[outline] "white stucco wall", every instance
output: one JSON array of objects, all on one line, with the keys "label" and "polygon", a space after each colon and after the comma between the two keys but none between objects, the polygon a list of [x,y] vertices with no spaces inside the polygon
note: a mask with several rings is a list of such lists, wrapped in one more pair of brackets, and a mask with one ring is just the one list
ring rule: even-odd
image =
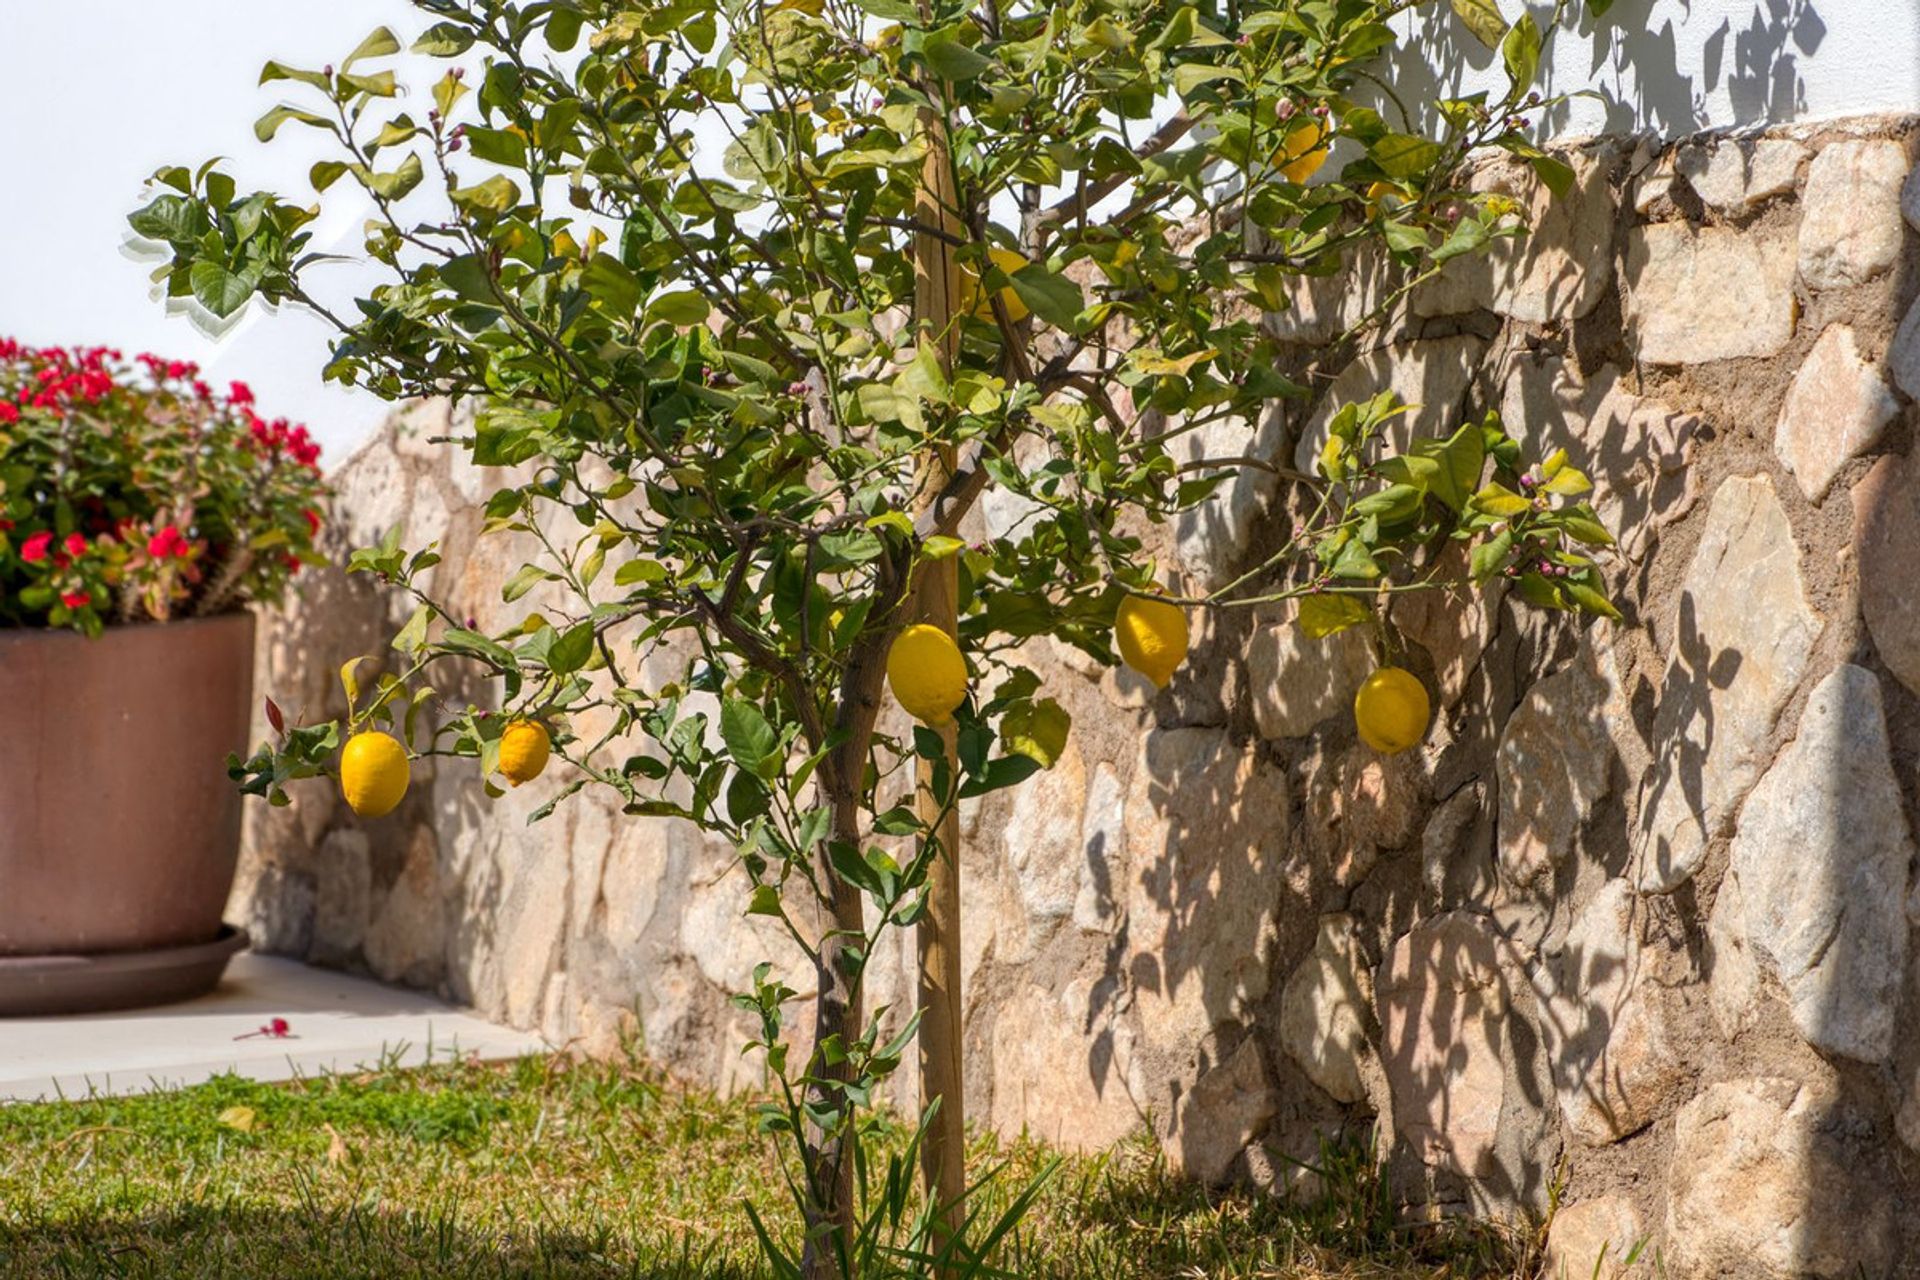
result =
[{"label": "white stucco wall", "polygon": [[[338,57],[381,21],[409,37],[426,23],[399,0],[0,0],[0,173],[0,332],[36,342],[100,342],[199,359],[215,379],[245,378],[259,391],[264,409],[308,420],[336,460],[382,417],[378,401],[319,384],[325,329],[309,316],[255,314],[217,338],[171,317],[149,296],[148,265],[121,254],[125,217],[146,174],[163,164],[226,154],[243,183],[300,194],[317,145],[294,126],[271,148],[254,142],[251,121],[278,98],[271,87],[255,87],[258,68],[270,56],[308,66]],[[1558,109],[1543,125],[1559,135],[1648,128],[1663,134],[1889,110],[1920,110],[1920,0],[1618,0],[1603,24],[1613,35],[1596,63],[1590,21],[1582,19],[1556,37],[1546,86],[1551,92],[1595,91]],[[1462,39],[1415,38],[1393,77],[1403,99],[1500,85],[1497,58]],[[364,210],[336,199],[316,244],[353,247]],[[1517,0],[1498,0],[1511,17]],[[1535,3],[1543,21],[1552,7]]]}]

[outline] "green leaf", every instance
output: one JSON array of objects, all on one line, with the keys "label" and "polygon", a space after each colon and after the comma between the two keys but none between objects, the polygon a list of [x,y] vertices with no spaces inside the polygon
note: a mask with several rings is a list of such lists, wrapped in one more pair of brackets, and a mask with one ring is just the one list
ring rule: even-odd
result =
[{"label": "green leaf", "polygon": [[281,103],[270,109],[257,120],[254,126],[255,137],[262,142],[271,141],[282,124],[290,120],[332,132],[336,131],[334,123],[318,114]]},{"label": "green leaf", "polygon": [[474,42],[473,32],[465,26],[450,22],[441,22],[431,26],[416,39],[411,47],[412,52],[437,57],[453,57],[465,52]]},{"label": "green leaf", "polygon": [[928,34],[921,51],[928,64],[938,77],[949,82],[960,83],[976,78],[995,65],[992,59],[960,42],[957,26]]},{"label": "green leaf", "polygon": [[1298,603],[1297,623],[1308,638],[1318,640],[1369,621],[1373,614],[1361,600],[1351,595],[1339,593],[1324,593],[1301,597]]},{"label": "green leaf", "polygon": [[1033,313],[1055,327],[1069,333],[1077,331],[1078,316],[1085,306],[1084,297],[1078,285],[1066,277],[1052,273],[1040,264],[1030,264],[1012,275],[1011,283],[1017,295]]},{"label": "green leaf", "polygon": [[1622,614],[1602,592],[1585,580],[1588,574],[1581,577],[1567,579],[1560,584],[1563,594],[1583,611],[1603,616],[1615,621],[1622,621]]},{"label": "green leaf", "polygon": [[582,283],[589,295],[602,304],[608,313],[622,319],[630,318],[639,306],[644,293],[642,282],[612,253],[598,253],[587,263],[582,275]]},{"label": "green leaf", "polygon": [[662,322],[685,328],[702,324],[710,313],[710,305],[704,296],[692,290],[680,290],[657,295],[647,305],[644,318],[648,322]]},{"label": "green leaf", "polygon": [[193,264],[189,274],[189,280],[193,295],[200,304],[217,317],[225,319],[243,308],[254,292],[254,282],[228,270],[225,265],[211,259],[201,259]]},{"label": "green leaf", "polygon": [[547,655],[548,667],[558,675],[567,675],[579,670],[587,664],[593,653],[595,635],[592,621],[583,621],[570,628],[554,641]]},{"label": "green leaf", "polygon": [[1494,0],[1451,0],[1452,11],[1473,36],[1489,49],[1498,49],[1508,26]]},{"label": "green leaf", "polygon": [[314,163],[309,172],[309,181],[316,193],[325,192],[342,175],[348,171],[347,163],[335,160],[322,160]]},{"label": "green leaf", "polygon": [[1512,86],[1516,92],[1532,85],[1536,76],[1541,46],[1541,36],[1538,26],[1530,13],[1523,12],[1508,30],[1499,48]]},{"label": "green leaf", "polygon": [[1555,157],[1542,153],[1527,157],[1527,162],[1542,181],[1557,198],[1564,198],[1571,189],[1575,175],[1571,166]]},{"label": "green leaf", "polygon": [[350,717],[360,694],[356,675],[357,667],[367,658],[363,655],[352,658],[343,664],[338,671],[346,698],[347,711]]},{"label": "green leaf", "polygon": [[1013,707],[1002,717],[999,734],[1009,750],[1036,760],[1045,768],[1051,768],[1066,746],[1071,726],[1071,717],[1056,700],[1050,698]]},{"label": "green leaf", "polygon": [[721,736],[734,763],[742,769],[759,774],[770,759],[774,759],[779,737],[757,706],[747,700],[734,698],[723,701],[721,712]]},{"label": "green leaf", "polygon": [[1377,165],[1392,178],[1404,179],[1422,176],[1437,163],[1445,153],[1445,148],[1439,143],[1411,134],[1389,132],[1369,147],[1369,153]]},{"label": "green leaf", "polygon": [[1589,491],[1593,487],[1591,480],[1582,472],[1569,466],[1560,468],[1541,486],[1545,492],[1561,496],[1571,496]]},{"label": "green leaf", "polygon": [[376,194],[386,199],[395,200],[401,199],[415,188],[423,178],[423,166],[418,154],[408,154],[395,170],[383,173],[377,172],[369,174],[366,179],[367,186]]},{"label": "green leaf", "polygon": [[773,884],[759,884],[753,888],[746,914],[751,915],[780,916],[782,912],[779,890]]},{"label": "green leaf", "polygon": [[268,61],[263,67],[257,83],[262,85],[272,82],[284,80],[293,80],[311,85],[324,91],[331,91],[331,80],[324,72],[304,70],[287,66],[276,61]]},{"label": "green leaf", "polygon": [[983,771],[970,777],[957,793],[960,799],[969,799],[1018,784],[1039,771],[1042,767],[1039,761],[1029,755],[1017,754],[992,760]]},{"label": "green leaf", "polygon": [[341,71],[347,71],[360,59],[386,56],[399,52],[401,45],[389,27],[381,26],[372,31],[341,63]]},{"label": "green leaf", "polygon": [[504,602],[511,603],[525,596],[536,586],[555,577],[552,572],[536,565],[527,564],[522,566],[507,580],[502,589],[502,598]]},{"label": "green leaf", "polygon": [[496,174],[472,186],[456,188],[449,192],[449,196],[456,206],[473,216],[504,214],[518,203],[520,195],[518,186],[503,175]]},{"label": "green leaf", "polygon": [[1470,557],[1470,576],[1476,584],[1484,583],[1505,567],[1511,554],[1514,540],[1511,531],[1503,530],[1500,534],[1475,546]]},{"label": "green leaf", "polygon": [[616,586],[651,583],[665,580],[668,575],[667,569],[657,561],[646,559],[635,559],[620,565],[615,574],[614,581]]},{"label": "green leaf", "polygon": [[1583,544],[1593,546],[1612,546],[1615,542],[1613,535],[1598,520],[1587,513],[1588,509],[1584,506],[1562,514],[1559,518],[1560,525],[1569,535]]},{"label": "green leaf", "polygon": [[1500,519],[1504,519],[1523,514],[1531,509],[1531,503],[1528,499],[1505,488],[1496,482],[1486,485],[1475,494],[1469,505],[1475,510]]}]

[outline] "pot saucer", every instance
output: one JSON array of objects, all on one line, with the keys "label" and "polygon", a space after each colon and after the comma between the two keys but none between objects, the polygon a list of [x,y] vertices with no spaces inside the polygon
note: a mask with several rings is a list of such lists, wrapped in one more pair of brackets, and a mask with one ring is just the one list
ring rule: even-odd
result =
[{"label": "pot saucer", "polygon": [[0,956],[0,1017],[41,1016],[97,1012],[169,1004],[202,995],[217,985],[231,957],[249,945],[246,930],[223,924],[220,933],[208,942],[145,950],[88,954]]}]

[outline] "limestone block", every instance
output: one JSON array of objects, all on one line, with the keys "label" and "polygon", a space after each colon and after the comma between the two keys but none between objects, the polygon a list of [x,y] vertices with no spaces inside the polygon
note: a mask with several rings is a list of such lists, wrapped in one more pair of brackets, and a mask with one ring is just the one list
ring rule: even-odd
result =
[{"label": "limestone block", "polygon": [[1644,1247],[1649,1233],[1633,1203],[1622,1195],[1608,1195],[1562,1207],[1553,1218],[1548,1236],[1542,1270],[1543,1280],[1613,1280],[1629,1276],[1655,1276],[1652,1251]]},{"label": "limestone block", "polygon": [[1484,917],[1457,910],[1426,920],[1396,941],[1376,980],[1382,1041],[1381,1053],[1396,1131],[1426,1163],[1470,1178],[1493,1172],[1506,1083],[1505,1046],[1510,987],[1506,971],[1517,967],[1517,958]]},{"label": "limestone block", "polygon": [[1175,1168],[1205,1184],[1218,1184],[1225,1181],[1234,1160],[1258,1135],[1277,1110],[1278,1098],[1269,1083],[1259,1040],[1249,1037],[1221,1064],[1203,1072],[1178,1102],[1173,1133],[1166,1145]]},{"label": "limestone block", "polygon": [[1807,600],[1798,564],[1799,550],[1769,478],[1757,476],[1726,479],[1716,492],[1678,601],[1673,642],[1654,726],[1655,763],[1642,808],[1639,885],[1644,890],[1667,893],[1697,872],[1710,840],[1723,831],[1768,762],[1767,751],[1776,720],[1800,682],[1824,622]]},{"label": "limestone block", "polygon": [[1144,1046],[1158,1055],[1162,1065],[1193,1064],[1205,1052],[1217,1027],[1245,1022],[1267,992],[1276,918],[1289,894],[1287,847],[1289,801],[1285,774],[1217,729],[1184,728],[1152,731],[1144,739],[1125,804],[1131,872],[1127,889],[1128,965]]},{"label": "limestone block", "polygon": [[1541,973],[1542,1029],[1563,1114],[1574,1133],[1590,1145],[1604,1145],[1636,1132],[1658,1118],[1688,1086],[1692,1077],[1659,984],[1652,979],[1656,961],[1640,941],[1645,909],[1627,880],[1610,880],[1573,922],[1562,947]]},{"label": "limestone block", "polygon": [[1373,1005],[1372,973],[1357,939],[1352,916],[1339,914],[1323,917],[1313,950],[1288,978],[1282,996],[1278,1029],[1280,1044],[1313,1082],[1340,1103],[1363,1102],[1367,1095],[1363,1067],[1374,1054],[1370,1029]]},{"label": "limestone block", "polygon": [[1775,451],[1783,466],[1795,476],[1804,495],[1811,501],[1821,501],[1841,469],[1853,458],[1874,448],[1884,428],[1898,412],[1898,403],[1877,369],[1860,357],[1851,327],[1833,324],[1822,333],[1795,376],[1775,428]]},{"label": "limestone block", "polygon": [[1920,544],[1920,469],[1912,461],[1890,456],[1880,459],[1853,491],[1852,551],[1858,568],[1861,607],[1874,643],[1885,666],[1909,689],[1920,693],[1920,560],[1913,553]]},{"label": "limestone block", "polygon": [[1693,364],[1732,358],[1770,356],[1784,349],[1794,333],[1796,305],[1792,290],[1795,261],[1793,245],[1785,240],[1758,236],[1746,230],[1658,222],[1626,233],[1627,328],[1639,359],[1651,364]]},{"label": "limestone block", "polygon": [[1079,977],[1059,994],[1032,983],[1021,983],[994,1012],[991,1036],[991,1106],[986,1120],[1000,1133],[1030,1132],[1037,1139],[1073,1150],[1101,1150],[1139,1128],[1143,1117],[1128,1091],[1126,1067],[1131,1051],[1131,1035],[1110,1006],[1098,1006],[1091,998],[1097,984]]},{"label": "limestone block", "polygon": [[1898,260],[1902,246],[1901,187],[1910,167],[1904,147],[1888,139],[1849,139],[1830,143],[1812,161],[1802,199],[1803,214],[1799,234],[1799,268],[1802,279],[1815,290],[1854,287],[1888,271]]},{"label": "limestone block", "polygon": [[1352,698],[1376,664],[1363,628],[1353,628],[1316,640],[1306,636],[1290,617],[1267,614],[1256,625],[1247,649],[1247,673],[1255,723],[1262,737],[1270,739],[1302,738],[1333,716],[1351,713]]},{"label": "limestone block", "polygon": [[1502,731],[1495,761],[1498,781],[1498,847],[1501,870],[1510,884],[1522,887],[1550,884],[1552,875],[1571,856],[1589,813],[1611,789],[1611,765],[1616,757],[1608,722],[1625,711],[1626,698],[1612,678],[1613,665],[1605,637],[1590,631],[1574,661],[1534,685]]},{"label": "limestone block", "polygon": [[1746,799],[1732,848],[1731,876],[1739,883],[1745,934],[1761,962],[1787,990],[1794,1022],[1810,1043],[1826,1052],[1870,1062],[1884,1062],[1891,1052],[1909,933],[1905,912],[1909,865],[1917,852],[1905,818],[1901,789],[1893,771],[1878,678],[1862,667],[1842,664],[1811,691],[1796,736]]},{"label": "limestone block", "polygon": [[1783,137],[1752,140],[1724,139],[1716,142],[1682,146],[1673,159],[1673,169],[1685,178],[1704,204],[1723,213],[1738,214],[1767,199],[1792,192],[1797,182],[1799,168],[1806,154],[1803,144]]},{"label": "limestone block", "polygon": [[[1238,575],[1240,558],[1246,553],[1256,521],[1264,514],[1277,489],[1278,478],[1270,471],[1230,461],[1247,456],[1269,464],[1278,462],[1285,436],[1284,410],[1275,406],[1252,423],[1236,418],[1217,419],[1174,438],[1168,449],[1183,466],[1214,460],[1228,476],[1203,502],[1175,518],[1175,536],[1180,563],[1191,577],[1207,587],[1220,585]],[[1214,470],[1200,470],[1195,475],[1213,474]],[[1178,422],[1169,425],[1170,430],[1178,429]]]},{"label": "limestone block", "polygon": [[1881,1164],[1870,1143],[1839,1113],[1843,1106],[1830,1090],[1783,1077],[1757,1077],[1713,1083],[1678,1112],[1674,1129],[1663,1247],[1667,1267],[1676,1280],[1726,1276],[1755,1280],[1802,1280],[1885,1274],[1893,1260],[1889,1194],[1879,1175]]}]

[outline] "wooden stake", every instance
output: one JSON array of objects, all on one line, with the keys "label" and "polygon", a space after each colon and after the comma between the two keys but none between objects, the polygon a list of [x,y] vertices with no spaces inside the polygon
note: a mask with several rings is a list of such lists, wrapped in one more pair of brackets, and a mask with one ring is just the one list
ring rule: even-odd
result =
[{"label": "wooden stake", "polygon": [[[939,1104],[922,1149],[922,1174],[929,1198],[948,1209],[936,1221],[937,1245],[958,1231],[964,1215],[960,1199],[966,1187],[962,1058],[961,925],[959,882],[960,841],[957,814],[950,809],[933,834],[939,852],[930,871],[928,906],[918,926],[921,1096],[923,1108]],[[915,309],[923,343],[931,343],[943,369],[950,374],[958,345],[959,280],[951,244],[963,234],[957,215],[957,197],[944,122],[934,111],[923,110],[920,118],[929,143],[915,217],[921,226],[938,228],[946,234],[914,233]],[[957,559],[950,557],[923,565],[915,587],[915,618],[957,636]],[[917,509],[924,509],[947,482],[955,463],[952,448],[931,449],[919,466]],[[933,764],[920,760],[917,805],[924,822],[939,819],[943,798],[933,793]],[[950,785],[957,785],[957,729],[951,722],[941,730]]]}]

